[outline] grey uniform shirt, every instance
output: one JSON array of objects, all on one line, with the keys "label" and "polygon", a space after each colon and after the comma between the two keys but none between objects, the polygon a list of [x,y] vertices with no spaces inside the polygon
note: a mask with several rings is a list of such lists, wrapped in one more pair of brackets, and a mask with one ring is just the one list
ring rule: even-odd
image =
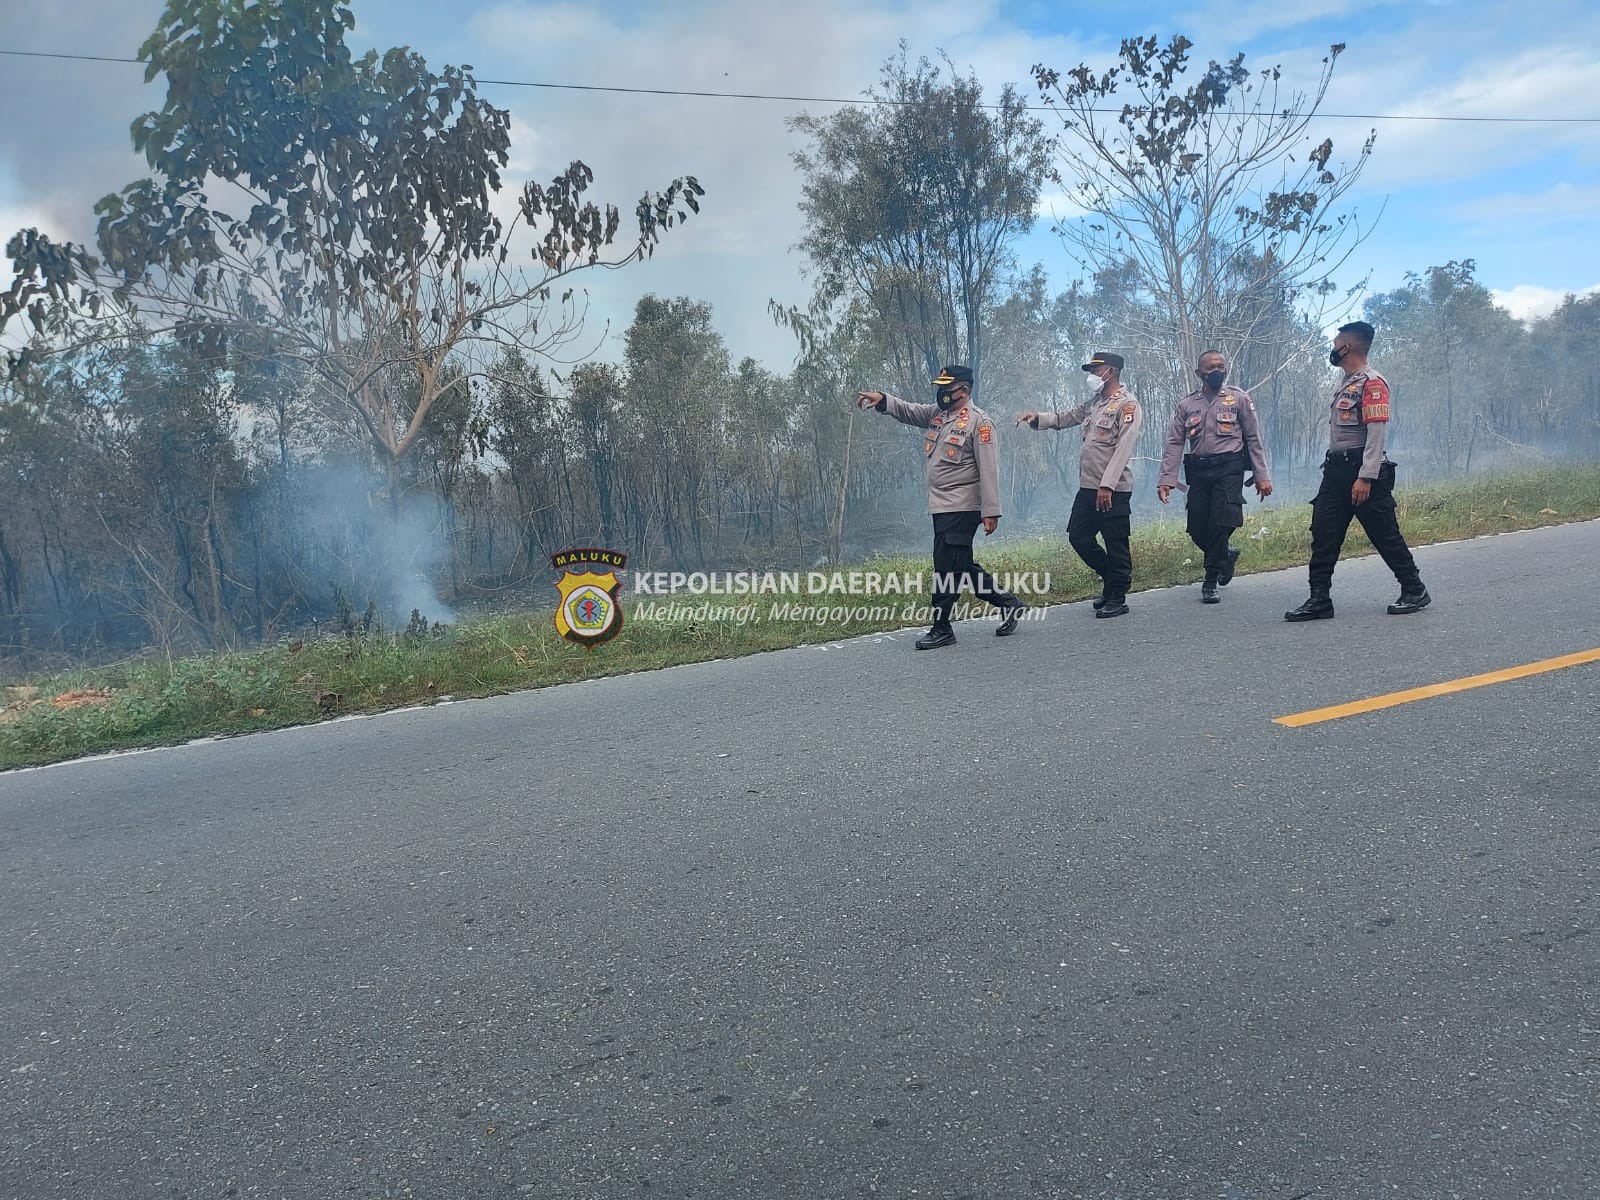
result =
[{"label": "grey uniform shirt", "polygon": [[1168,430],[1157,486],[1175,486],[1186,441],[1188,454],[1215,455],[1246,451],[1256,482],[1270,482],[1269,465],[1253,403],[1247,392],[1230,384],[1224,384],[1222,391],[1214,397],[1201,390],[1193,392],[1179,401]]},{"label": "grey uniform shirt", "polygon": [[986,413],[970,403],[959,409],[942,410],[935,404],[911,403],[886,393],[877,408],[901,422],[926,429],[924,448],[930,513],[979,511],[982,517],[1001,517],[996,427]]},{"label": "grey uniform shirt", "polygon": [[1363,449],[1359,478],[1376,480],[1383,461],[1386,436],[1391,413],[1391,396],[1387,380],[1378,372],[1369,367],[1348,374],[1336,391],[1330,409],[1330,450]]},{"label": "grey uniform shirt", "polygon": [[1070,411],[1041,413],[1038,419],[1038,429],[1062,429],[1083,425],[1084,439],[1080,459],[1080,488],[1109,488],[1114,491],[1131,492],[1135,483],[1129,465],[1142,423],[1142,409],[1132,392],[1119,386],[1114,395],[1106,396],[1104,389]]}]

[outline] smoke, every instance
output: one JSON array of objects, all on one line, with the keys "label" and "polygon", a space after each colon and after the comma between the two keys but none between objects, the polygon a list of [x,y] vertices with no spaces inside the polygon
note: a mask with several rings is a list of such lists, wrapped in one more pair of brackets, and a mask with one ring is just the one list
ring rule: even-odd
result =
[{"label": "smoke", "polygon": [[336,461],[300,467],[291,540],[307,552],[306,566],[327,576],[324,586],[331,607],[336,588],[359,614],[371,602],[386,626],[405,625],[414,609],[430,622],[455,623],[458,614],[443,600],[437,584],[448,560],[449,509],[430,489],[403,490],[397,501],[391,501],[387,481],[376,477],[361,464]]}]

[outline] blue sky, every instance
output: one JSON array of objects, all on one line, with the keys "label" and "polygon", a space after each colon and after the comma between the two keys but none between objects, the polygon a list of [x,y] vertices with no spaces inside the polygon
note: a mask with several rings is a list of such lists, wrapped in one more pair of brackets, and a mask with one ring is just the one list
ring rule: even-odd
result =
[{"label": "blue sky", "polygon": [[[1283,65],[1289,77],[1310,87],[1330,43],[1345,42],[1325,112],[1600,118],[1600,5],[1576,0],[1542,0],[1538,5],[1459,0],[1179,0],[1172,4],[814,0],[802,5],[676,0],[672,4],[355,0],[358,41],[375,45],[410,44],[436,64],[470,61],[484,78],[853,97],[872,83],[882,62],[905,38],[913,55],[946,53],[994,92],[1013,81],[1031,94],[1030,66],[1108,65],[1123,36],[1185,33],[1198,60],[1244,51],[1251,66]],[[799,104],[493,88],[491,94],[514,114],[513,179],[547,176],[579,157],[596,169],[596,192],[628,209],[640,193],[688,171],[707,187],[704,214],[673,234],[653,262],[592,281],[588,350],[613,358],[635,301],[645,291],[707,299],[735,357],[750,354],[782,369],[793,349],[767,316],[767,301],[802,302],[808,290],[792,247],[799,236],[798,182],[788,156],[800,145],[784,126]],[[1374,156],[1351,200],[1363,216],[1384,215],[1345,273],[1380,290],[1400,285],[1405,273],[1454,259],[1475,258],[1480,279],[1521,316],[1600,285],[1600,125],[1531,125],[1329,120],[1313,131],[1353,150],[1371,127],[1379,131]],[[128,123],[161,98],[132,65],[34,62],[8,60],[8,94],[33,98],[0,118],[0,226],[39,224],[60,235],[85,236],[93,199],[142,173],[127,144]],[[130,55],[155,22],[160,0],[42,0],[0,11],[0,48]],[[1057,288],[1075,273],[1043,222],[1019,250],[1025,262],[1042,261]]]}]

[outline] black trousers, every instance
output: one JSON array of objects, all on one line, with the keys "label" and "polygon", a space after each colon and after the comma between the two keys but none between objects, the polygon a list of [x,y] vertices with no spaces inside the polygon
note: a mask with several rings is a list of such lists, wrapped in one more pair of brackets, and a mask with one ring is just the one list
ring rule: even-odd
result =
[{"label": "black trousers", "polygon": [[[1068,538],[1072,547],[1089,568],[1103,579],[1105,597],[1118,600],[1124,599],[1132,581],[1131,532],[1131,492],[1113,492],[1111,510],[1102,513],[1096,509],[1096,488],[1080,488],[1074,500],[1068,526]],[[1096,539],[1098,535],[1104,542],[1104,548]]]},{"label": "black trousers", "polygon": [[1370,541],[1398,580],[1404,592],[1421,588],[1419,570],[1399,528],[1394,498],[1395,464],[1384,461],[1366,502],[1358,507],[1352,503],[1351,489],[1361,470],[1359,452],[1332,452],[1324,462],[1322,484],[1312,503],[1310,581],[1312,592],[1330,589],[1334,570],[1352,518],[1358,520]]},{"label": "black trousers", "polygon": [[1243,487],[1248,458],[1244,452],[1219,455],[1187,455],[1184,460],[1187,485],[1187,533],[1204,557],[1204,568],[1209,575],[1221,572],[1227,565],[1229,544],[1233,531],[1243,525],[1244,494]]},{"label": "black trousers", "polygon": [[1020,602],[1001,589],[991,575],[973,558],[973,538],[981,523],[981,514],[977,512],[933,513],[934,540],[933,557],[935,580],[931,600],[934,627],[948,626],[961,586],[969,586],[978,597],[1003,609],[1015,606]]}]

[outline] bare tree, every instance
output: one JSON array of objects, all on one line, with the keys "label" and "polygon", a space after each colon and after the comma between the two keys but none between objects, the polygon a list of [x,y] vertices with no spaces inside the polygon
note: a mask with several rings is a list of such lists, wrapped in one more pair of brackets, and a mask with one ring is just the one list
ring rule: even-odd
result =
[{"label": "bare tree", "polygon": [[1032,71],[1042,96],[1061,116],[1053,177],[1082,215],[1063,215],[1055,229],[1090,272],[1131,264],[1143,302],[1128,311],[1130,346],[1166,359],[1183,375],[1205,348],[1219,348],[1236,360],[1248,350],[1268,348],[1266,367],[1273,370],[1304,349],[1306,337],[1351,304],[1358,289],[1338,290],[1333,277],[1366,234],[1353,213],[1337,211],[1370,156],[1375,135],[1369,133],[1352,164],[1335,164],[1332,140],[1312,144],[1307,131],[1326,92],[1343,45],[1333,45],[1310,92],[1287,88],[1280,67],[1248,71],[1241,53],[1225,63],[1210,62],[1197,80],[1189,76],[1189,40],[1179,35],[1163,46],[1154,37],[1126,39],[1114,68],[1098,74],[1084,64],[1064,74],[1039,64]]}]

